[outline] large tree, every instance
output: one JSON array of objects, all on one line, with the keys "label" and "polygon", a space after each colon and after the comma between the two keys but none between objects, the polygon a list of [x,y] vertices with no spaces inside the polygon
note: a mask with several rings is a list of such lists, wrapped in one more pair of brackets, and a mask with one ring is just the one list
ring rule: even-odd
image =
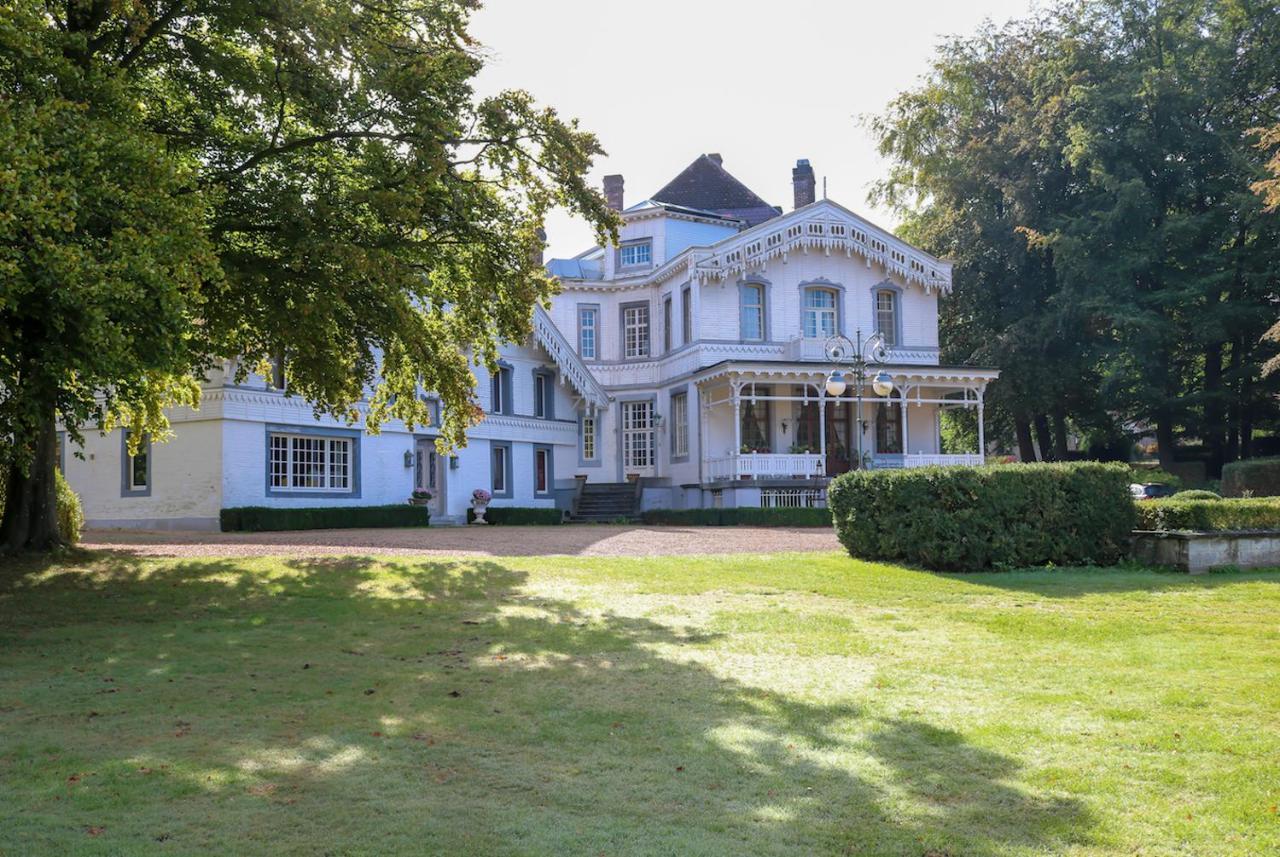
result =
[{"label": "large tree", "polygon": [[895,166],[880,193],[904,206],[909,230],[957,260],[955,295],[943,305],[943,324],[962,358],[996,361],[1005,374],[990,391],[998,413],[1008,414],[1026,457],[1034,430],[1040,453],[1062,451],[1066,419],[1104,435],[1151,425],[1157,432],[1162,463],[1171,464],[1179,437],[1203,441],[1211,474],[1226,460],[1248,454],[1255,425],[1275,418],[1274,385],[1261,381],[1260,367],[1271,354],[1259,326],[1279,293],[1280,234],[1247,187],[1262,174],[1262,159],[1248,132],[1280,108],[1273,70],[1280,64],[1280,26],[1275,4],[1240,0],[1074,0],[1020,22],[945,44],[922,86],[898,98],[874,127]]},{"label": "large tree", "polygon": [[63,0],[9,0],[0,14],[0,395],[0,476],[8,480],[0,543],[11,550],[57,544],[52,495],[56,424],[78,440],[81,429],[127,425],[137,438],[165,436],[164,405],[198,403],[200,378],[221,358],[235,357],[241,374],[284,354],[291,392],[312,401],[318,412],[364,421],[374,431],[384,420],[427,421],[421,390],[435,390],[445,402],[442,436],[457,445],[477,418],[469,356],[492,363],[498,342],[527,336],[531,307],[553,288],[540,265],[543,215],[555,205],[583,215],[608,239],[617,224],[603,200],[584,180],[599,147],[595,138],[517,90],[479,99],[471,87],[483,57],[467,31],[472,0]]}]

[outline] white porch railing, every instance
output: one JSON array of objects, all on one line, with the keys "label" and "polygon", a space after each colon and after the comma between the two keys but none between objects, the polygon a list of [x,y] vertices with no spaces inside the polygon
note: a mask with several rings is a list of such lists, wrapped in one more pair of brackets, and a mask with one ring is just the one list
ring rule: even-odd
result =
[{"label": "white porch railing", "polygon": [[984,464],[984,457],[979,454],[877,454],[872,456],[872,468],[909,468],[931,466],[980,466]]},{"label": "white porch railing", "polygon": [[822,455],[809,453],[793,454],[747,453],[708,460],[708,476],[714,480],[736,480],[743,477],[762,478],[802,478],[821,477],[826,473]]}]

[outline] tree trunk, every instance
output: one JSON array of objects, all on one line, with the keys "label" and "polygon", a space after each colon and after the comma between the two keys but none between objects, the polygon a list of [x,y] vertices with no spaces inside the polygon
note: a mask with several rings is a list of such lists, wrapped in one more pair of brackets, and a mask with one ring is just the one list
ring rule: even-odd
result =
[{"label": "tree trunk", "polygon": [[15,463],[8,468],[3,518],[0,522],[0,549],[9,552],[17,552],[26,550],[47,551],[64,544],[58,528],[56,501],[55,472],[57,457],[56,422],[52,412],[41,424],[33,449],[33,457],[25,474]]},{"label": "tree trunk", "polygon": [[1055,461],[1048,419],[1042,412],[1035,415],[1033,423],[1035,431],[1037,444],[1040,452],[1040,461]]},{"label": "tree trunk", "polygon": [[1018,444],[1020,459],[1025,462],[1033,462],[1037,460],[1036,451],[1033,443],[1029,419],[1024,415],[1016,415],[1015,420],[1015,432]]},{"label": "tree trunk", "polygon": [[1208,455],[1206,463],[1206,477],[1212,479],[1219,479],[1226,456],[1226,426],[1222,388],[1222,343],[1213,343],[1204,349],[1204,393],[1202,419],[1203,423],[1202,435]]},{"label": "tree trunk", "polygon": [[1054,443],[1053,448],[1055,458],[1061,461],[1068,460],[1068,437],[1065,414],[1061,406],[1055,406],[1052,415],[1052,423]]},{"label": "tree trunk", "polygon": [[1156,436],[1158,451],[1159,466],[1166,471],[1171,471],[1175,462],[1175,447],[1173,419],[1167,408],[1163,408],[1157,413],[1156,424]]}]

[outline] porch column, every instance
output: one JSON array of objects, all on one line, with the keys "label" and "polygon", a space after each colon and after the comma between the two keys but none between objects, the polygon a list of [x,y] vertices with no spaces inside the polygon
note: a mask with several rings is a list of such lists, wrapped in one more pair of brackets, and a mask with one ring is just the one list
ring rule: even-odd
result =
[{"label": "porch column", "polygon": [[827,453],[826,448],[825,413],[825,400],[826,398],[825,389],[820,389],[819,394],[819,420],[820,450],[821,462],[823,469],[823,476],[827,475],[825,471]]},{"label": "porch column", "polygon": [[708,466],[707,441],[708,437],[707,420],[708,408],[703,396],[703,392],[700,388],[696,388],[698,397],[699,417],[699,460],[700,464],[699,475],[699,483],[706,483],[708,475],[706,471]]},{"label": "porch column", "polygon": [[902,442],[903,456],[910,454],[909,445],[908,418],[909,408],[907,394],[905,387],[901,392]]},{"label": "porch column", "polygon": [[982,462],[985,463],[985,441],[983,392],[979,390],[977,396],[977,422],[978,444],[978,453],[981,457]]},{"label": "porch column", "polygon": [[732,389],[733,418],[734,430],[734,446],[731,455],[738,456],[741,452],[742,441],[741,436],[740,404],[739,387],[735,384]]}]

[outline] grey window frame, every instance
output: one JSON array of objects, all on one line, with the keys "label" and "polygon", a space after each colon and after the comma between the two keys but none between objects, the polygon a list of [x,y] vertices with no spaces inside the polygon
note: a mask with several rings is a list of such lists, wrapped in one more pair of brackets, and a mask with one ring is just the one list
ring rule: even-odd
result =
[{"label": "grey window frame", "polygon": [[141,487],[134,487],[132,483],[132,457],[128,451],[128,437],[132,434],[131,430],[121,429],[121,497],[147,497],[151,496],[153,484],[153,466],[152,445],[148,436],[144,441],[141,452],[145,457],[146,485]]},{"label": "grey window frame", "polygon": [[892,332],[892,341],[887,344],[889,348],[901,347],[903,343],[902,294],[904,289],[888,280],[884,280],[871,288],[871,310],[874,329],[880,331],[879,309],[878,305],[879,295],[886,293],[892,296],[894,328]]},{"label": "grey window frame", "polygon": [[[633,271],[645,270],[653,267],[653,243],[652,238],[641,238],[622,242],[615,251],[615,266],[618,270]],[[634,262],[629,264],[623,263],[623,254],[624,250],[636,249],[642,247],[648,247],[648,259],[643,262]]]},{"label": "grey window frame", "polygon": [[673,303],[671,293],[667,293],[663,298],[662,302],[663,308],[663,354],[673,351],[673,333],[672,329],[673,315]]},{"label": "grey window frame", "polygon": [[[362,430],[357,429],[346,429],[323,426],[306,426],[269,423],[264,426],[264,494],[269,497],[308,497],[361,498],[361,487]],[[347,489],[275,487],[271,483],[271,435],[307,436],[323,439],[344,439],[349,441],[350,470]]]},{"label": "grey window frame", "polygon": [[821,290],[832,292],[834,298],[835,322],[835,334],[845,335],[845,290],[843,285],[820,279],[802,282],[799,286],[799,333],[802,338],[820,340],[826,338],[821,332],[816,338],[809,337],[805,328],[806,302],[807,295],[810,291]]},{"label": "grey window frame", "polygon": [[[580,357],[585,360],[592,361],[601,359],[601,321],[600,304],[594,303],[580,303],[576,305],[578,333],[578,349]],[[582,315],[584,311],[590,312],[593,319],[593,325],[591,329],[593,338],[591,355],[586,354],[583,348],[583,334]]]},{"label": "grey window frame", "polygon": [[[544,367],[534,368],[532,373],[533,379],[533,396],[534,400],[533,415],[536,419],[555,420],[554,372]],[[543,394],[541,401],[543,413],[538,413],[540,398],[538,394],[539,379],[543,385]]]},{"label": "grey window frame", "polygon": [[[543,498],[552,496],[555,486],[554,447],[547,444],[533,444],[532,475],[533,492],[534,496]],[[546,489],[539,490],[537,482],[538,462],[539,453],[545,453],[547,461],[546,480]]]},{"label": "grey window frame", "polygon": [[[739,282],[739,339],[744,342],[765,342],[770,340],[769,313],[769,289],[770,283],[762,278],[750,277]],[[746,306],[745,299],[748,289],[758,289],[760,297],[759,311],[760,321],[760,335],[756,337],[747,337],[742,321]]]},{"label": "grey window frame", "polygon": [[681,313],[682,335],[682,345],[689,345],[693,340],[693,329],[692,288],[691,284],[685,284],[681,290]]},{"label": "grey window frame", "polygon": [[[489,444],[489,456],[490,486],[491,494],[494,499],[511,499],[513,495],[513,458],[512,441],[495,441],[491,440]],[[502,476],[503,480],[503,489],[499,490],[494,487],[494,453],[496,449],[504,449]]]},{"label": "grey window frame", "polygon": [[[496,370],[490,375],[490,413],[501,415],[513,415],[512,365],[508,363],[499,362]],[[494,396],[494,383],[496,379],[498,386],[498,395]]]},{"label": "grey window frame", "polygon": [[[653,340],[652,307],[651,301],[646,300],[621,303],[619,307],[619,320],[621,336],[621,356],[624,361],[637,361],[650,360],[653,356]],[[626,314],[629,309],[638,309],[642,307],[645,311],[646,326],[645,335],[645,353],[641,355],[627,355],[627,333]]]},{"label": "grey window frame", "polygon": [[[581,412],[578,418],[579,439],[578,448],[578,461],[579,467],[602,467],[602,458],[600,444],[601,435],[600,430],[600,412],[591,413]],[[586,422],[589,418],[592,422],[592,437],[595,456],[589,459],[585,457],[585,440],[587,435]]]},{"label": "grey window frame", "polygon": [[[687,385],[670,390],[669,403],[670,423],[671,427],[670,454],[672,463],[683,463],[689,460],[691,453],[691,420],[689,404],[689,389]],[[679,451],[677,443],[678,428],[680,424],[676,417],[676,399],[683,399],[685,412],[684,427],[685,448],[683,452]]]}]

